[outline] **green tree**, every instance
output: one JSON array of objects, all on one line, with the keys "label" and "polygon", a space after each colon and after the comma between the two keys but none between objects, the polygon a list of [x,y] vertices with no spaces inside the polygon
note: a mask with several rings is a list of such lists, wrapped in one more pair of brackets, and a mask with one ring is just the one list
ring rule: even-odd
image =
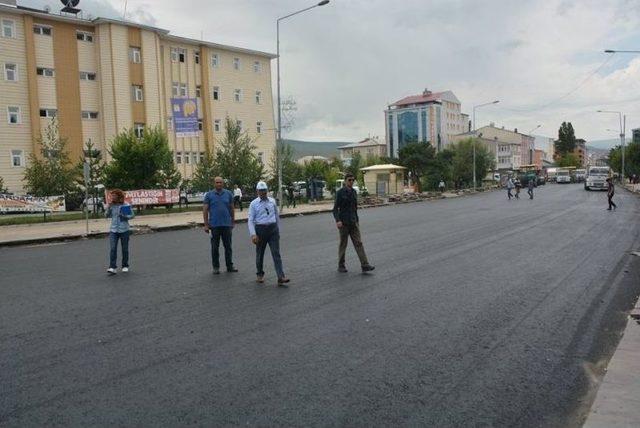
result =
[{"label": "green tree", "polygon": [[352,157],[349,166],[345,168],[345,172],[348,173],[353,174],[356,179],[359,183],[362,183],[362,177],[363,175],[360,169],[364,167],[364,162],[362,156],[358,153],[354,153]]},{"label": "green tree", "polygon": [[240,125],[236,122],[227,117],[225,121],[225,133],[223,138],[218,141],[218,148],[215,153],[215,167],[219,175],[226,179],[231,186],[237,185],[241,188],[254,188],[256,183],[262,179],[264,175],[264,167],[255,153],[255,148],[253,140],[244,132],[242,132]]},{"label": "green tree", "polygon": [[427,169],[422,182],[426,189],[433,190],[437,190],[440,180],[444,181],[446,185],[453,186],[453,159],[454,153],[450,150],[445,149],[437,153],[434,160]]},{"label": "green tree", "polygon": [[158,127],[145,130],[142,137],[138,138],[132,130],[126,130],[116,135],[113,140],[109,152],[113,161],[106,165],[104,173],[106,188],[119,188],[124,190],[170,188],[177,188],[180,182],[181,177],[175,166],[172,153],[169,148],[167,136],[165,132]]},{"label": "green tree", "polygon": [[[625,146],[625,177],[628,177],[634,174],[640,175],[640,142],[632,142]],[[621,146],[618,145],[610,150],[609,157],[609,164],[613,170],[618,172],[621,171],[622,165],[622,151]]]},{"label": "green tree", "polygon": [[563,122],[560,127],[558,133],[558,139],[554,143],[556,156],[560,158],[569,153],[573,153],[576,147],[576,141],[575,132],[571,122]]},{"label": "green tree", "polygon": [[[295,152],[292,146],[289,144],[284,143],[281,148],[282,156],[282,180],[283,186],[290,186],[293,182],[298,181],[302,178],[302,166],[295,161]],[[272,189],[276,189],[278,185],[278,158],[277,160],[278,147],[275,147],[270,161],[270,168],[273,173],[271,179],[269,180],[269,184]]]},{"label": "green tree", "polygon": [[401,165],[407,168],[407,170],[411,175],[412,180],[416,186],[416,191],[421,192],[421,179],[435,159],[435,149],[427,142],[425,143],[413,143],[407,144],[399,150],[399,161]]},{"label": "green tree", "polygon": [[23,180],[26,182],[25,188],[28,193],[37,196],[44,196],[67,195],[76,189],[75,178],[76,173],[67,150],[67,139],[59,135],[58,121],[54,118],[46,127],[43,135],[37,139],[40,155],[31,154],[29,164],[26,168]]},{"label": "green tree", "polygon": [[[463,186],[470,186],[473,182],[473,154],[474,138],[468,138],[453,145],[451,149],[453,153],[452,160],[452,177],[455,182]],[[476,142],[476,181],[482,183],[483,178],[487,175],[487,173],[495,168],[495,161],[493,156],[487,148],[483,144]]]},{"label": "green tree", "polygon": [[[87,162],[89,166],[89,173],[88,192],[91,198],[96,199],[101,195],[102,191],[98,186],[103,184],[104,180],[104,174],[105,164],[103,160],[101,151],[97,149],[93,142],[89,139],[86,144],[82,156],[79,158],[75,168],[76,170],[76,183],[79,188],[85,188],[84,171],[84,163]],[[96,213],[97,208],[97,204],[93,204],[94,213]]]},{"label": "green tree", "polygon": [[557,166],[560,167],[578,167],[580,164],[580,160],[577,155],[576,155],[572,153],[566,153],[560,157],[556,162]]},{"label": "green tree", "polygon": [[6,189],[4,185],[4,181],[3,177],[0,176],[0,193],[7,193],[7,187]]},{"label": "green tree", "polygon": [[336,190],[337,185],[337,181],[342,178],[343,174],[337,167],[329,165],[329,166],[325,172],[324,179],[326,183],[326,187],[328,191],[329,191],[334,195]]},{"label": "green tree", "polygon": [[208,191],[213,188],[214,178],[218,175],[217,173],[214,156],[210,152],[206,151],[204,158],[200,163],[198,163],[195,170],[190,184],[192,190],[202,192]]},{"label": "green tree", "polygon": [[326,174],[329,169],[329,165],[325,161],[318,159],[312,159],[311,161],[305,162],[303,174],[307,180],[312,179],[324,179]]}]

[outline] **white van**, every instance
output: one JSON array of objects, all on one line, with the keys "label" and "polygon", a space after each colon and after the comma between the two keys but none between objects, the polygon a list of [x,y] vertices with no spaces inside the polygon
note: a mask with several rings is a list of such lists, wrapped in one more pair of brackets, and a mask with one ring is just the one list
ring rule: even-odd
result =
[{"label": "white van", "polygon": [[606,180],[608,178],[611,176],[611,171],[610,167],[606,166],[589,166],[587,169],[586,175],[584,183],[584,189],[588,191],[594,189],[605,190],[608,188]]},{"label": "white van", "polygon": [[563,183],[571,183],[571,178],[569,170],[558,169],[556,173],[556,181],[558,184]]}]

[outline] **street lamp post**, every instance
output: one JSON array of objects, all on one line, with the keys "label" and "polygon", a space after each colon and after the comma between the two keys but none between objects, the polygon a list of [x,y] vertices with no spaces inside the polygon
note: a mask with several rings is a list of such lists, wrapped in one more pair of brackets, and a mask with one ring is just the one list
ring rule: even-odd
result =
[{"label": "street lamp post", "polygon": [[476,133],[476,109],[482,107],[499,103],[499,99],[494,101],[474,106],[473,109],[473,132],[474,136],[473,143],[473,186],[474,192],[477,188],[476,169],[476,142],[477,138]]},{"label": "street lamp post", "polygon": [[625,139],[626,119],[626,115],[619,111],[597,110],[597,112],[601,113],[605,113],[618,114],[619,116],[620,132],[619,137],[620,135],[621,147],[621,176],[622,182],[624,185],[625,175]]},{"label": "street lamp post", "polygon": [[282,210],[283,206],[282,183],[282,149],[283,151],[282,142],[281,127],[282,115],[280,79],[280,39],[279,30],[281,21],[319,6],[323,6],[329,3],[329,0],[323,0],[314,5],[297,11],[277,19],[277,94],[278,116],[276,149],[278,170],[278,190],[277,194],[280,198],[280,209]]},{"label": "street lamp post", "polygon": [[[534,162],[535,141],[535,136],[534,139],[534,144],[533,148],[529,147],[529,164],[533,164]],[[533,136],[531,134],[538,129],[541,128],[542,125],[539,124],[527,133],[526,135],[531,136]]]}]

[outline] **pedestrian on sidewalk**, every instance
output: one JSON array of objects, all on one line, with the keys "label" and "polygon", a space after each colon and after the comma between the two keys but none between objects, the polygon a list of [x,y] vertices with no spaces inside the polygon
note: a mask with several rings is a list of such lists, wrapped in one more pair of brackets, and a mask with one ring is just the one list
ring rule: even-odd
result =
[{"label": "pedestrian on sidewalk", "polygon": [[344,186],[337,192],[333,210],[333,214],[339,233],[339,249],[338,272],[347,272],[345,261],[345,255],[349,237],[350,237],[360,261],[362,273],[372,271],[376,268],[370,264],[367,258],[361,238],[359,226],[359,219],[357,211],[357,192],[353,189],[353,185],[355,178],[353,174],[347,173],[345,176]]},{"label": "pedestrian on sidewalk", "polygon": [[259,196],[250,203],[248,217],[248,227],[252,242],[256,247],[256,271],[257,277],[256,282],[260,283],[264,283],[264,277],[265,273],[263,269],[264,253],[268,244],[270,249],[278,279],[278,285],[284,287],[291,281],[285,275],[281,258],[279,245],[280,235],[280,222],[278,208],[275,199],[267,195],[268,187],[265,182],[261,181],[255,186]]},{"label": "pedestrian on sidewalk", "polygon": [[516,178],[514,181],[515,191],[515,195],[513,196],[517,199],[519,199],[519,196],[521,188],[521,184],[520,180]]},{"label": "pedestrian on sidewalk", "polygon": [[614,211],[617,207],[617,205],[613,202],[612,198],[613,198],[615,192],[613,180],[611,178],[607,178],[606,181],[608,185],[607,189],[607,193],[608,201],[609,206],[607,210],[612,210],[613,207]]},{"label": "pedestrian on sidewalk", "polygon": [[511,200],[513,196],[512,193],[512,189],[514,189],[515,185],[511,176],[509,176],[506,182],[507,194],[509,200]]},{"label": "pedestrian on sidewalk", "polygon": [[125,196],[123,191],[119,189],[114,189],[109,194],[108,206],[105,212],[105,216],[111,219],[109,238],[110,244],[110,258],[109,267],[106,272],[110,275],[115,275],[117,272],[117,251],[118,241],[120,241],[122,253],[121,266],[121,271],[125,273],[129,272],[129,241],[130,231],[129,220],[135,216],[129,204],[125,204]]},{"label": "pedestrian on sidewalk", "polygon": [[234,206],[239,208],[242,213],[243,208],[242,205],[242,192],[238,185],[234,185],[233,197],[234,201]]},{"label": "pedestrian on sidewalk", "polygon": [[296,201],[295,196],[294,189],[293,185],[291,185],[287,187],[287,196],[288,194],[287,203],[287,207],[288,209],[290,205],[293,205],[293,208],[296,208]]},{"label": "pedestrian on sidewalk", "polygon": [[532,179],[530,178],[527,184],[527,188],[528,188],[527,192],[529,195],[529,199],[531,199],[531,201],[534,197],[534,179]]},{"label": "pedestrian on sidewalk", "polygon": [[224,188],[224,180],[220,177],[215,177],[214,182],[214,189],[206,193],[203,203],[203,209],[204,231],[210,235],[211,243],[211,253],[213,272],[215,274],[220,274],[219,250],[220,240],[222,240],[224,251],[225,261],[227,272],[238,272],[233,263],[232,258],[232,230],[234,226],[235,218],[235,211],[233,205],[233,201],[234,197],[230,191]]},{"label": "pedestrian on sidewalk", "polygon": [[445,189],[445,183],[443,179],[441,179],[438,185],[438,188],[440,193],[444,193]]}]

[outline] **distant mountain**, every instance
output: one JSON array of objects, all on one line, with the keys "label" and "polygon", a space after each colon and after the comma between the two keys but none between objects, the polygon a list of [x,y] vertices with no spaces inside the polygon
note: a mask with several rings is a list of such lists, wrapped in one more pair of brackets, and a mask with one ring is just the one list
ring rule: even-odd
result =
[{"label": "distant mountain", "polygon": [[[597,140],[587,141],[587,146],[598,149],[603,149],[607,150],[616,146],[620,144],[620,138],[611,138],[613,139]],[[632,140],[628,138],[626,141],[627,145]]]},{"label": "distant mountain", "polygon": [[328,157],[337,156],[338,152],[337,148],[351,143],[353,142],[325,142],[303,141],[299,140],[283,139],[283,143],[291,145],[294,150],[296,159],[306,156],[310,156],[312,155]]}]

